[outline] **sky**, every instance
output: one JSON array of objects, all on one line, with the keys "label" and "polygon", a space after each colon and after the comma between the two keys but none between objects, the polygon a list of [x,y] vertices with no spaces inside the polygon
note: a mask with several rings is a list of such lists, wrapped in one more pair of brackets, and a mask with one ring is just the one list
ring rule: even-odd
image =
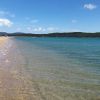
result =
[{"label": "sky", "polygon": [[86,32],[100,32],[100,0],[0,0],[0,31],[7,32],[16,32],[41,33],[62,32],[79,32],[77,31]]}]

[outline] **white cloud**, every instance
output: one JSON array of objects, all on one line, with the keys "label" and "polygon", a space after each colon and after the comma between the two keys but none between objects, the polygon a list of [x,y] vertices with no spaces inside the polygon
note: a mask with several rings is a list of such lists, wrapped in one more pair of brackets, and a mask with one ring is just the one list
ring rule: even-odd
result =
[{"label": "white cloud", "polygon": [[35,28],[31,26],[26,28],[28,29],[27,30],[30,32],[42,32],[46,31],[46,29],[41,27],[35,27]]},{"label": "white cloud", "polygon": [[34,28],[33,31],[38,32],[42,32],[46,31],[46,29],[41,27],[37,27],[39,28]]},{"label": "white cloud", "polygon": [[36,28],[34,28],[33,31],[37,32],[39,30]]},{"label": "white cloud", "polygon": [[15,15],[9,12],[5,11],[0,11],[0,17],[10,17],[14,18],[15,16]]},{"label": "white cloud", "polygon": [[42,31],[43,29],[44,28],[40,27],[39,26],[38,31]]},{"label": "white cloud", "polygon": [[48,26],[47,31],[55,31],[59,29],[54,27],[53,27],[49,27]]},{"label": "white cloud", "polygon": [[90,4],[85,4],[84,7],[85,9],[92,10],[97,8],[97,6],[93,4],[89,3]]},{"label": "white cloud", "polygon": [[75,20],[72,20],[72,23],[77,23],[79,21]]},{"label": "white cloud", "polygon": [[0,26],[2,26],[11,27],[13,23],[8,19],[6,19],[0,18]]},{"label": "white cloud", "polygon": [[52,32],[58,30],[58,28],[50,27],[45,28],[47,27],[35,27],[31,26],[26,28],[29,32]]},{"label": "white cloud", "polygon": [[29,17],[25,17],[25,20],[29,21],[31,23],[38,23],[40,21],[37,19],[33,19]]}]

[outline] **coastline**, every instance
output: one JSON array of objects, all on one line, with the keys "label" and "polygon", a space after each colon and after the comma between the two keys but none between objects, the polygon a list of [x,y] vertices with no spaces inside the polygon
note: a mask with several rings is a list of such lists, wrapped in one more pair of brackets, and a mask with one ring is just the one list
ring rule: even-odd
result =
[{"label": "coastline", "polygon": [[0,36],[22,36],[35,37],[77,37],[82,38],[83,37],[88,38],[86,37],[95,38],[100,38],[100,32],[91,33],[79,32],[73,32],[65,33],[67,32],[61,33],[57,32],[55,33],[41,34],[28,33],[24,33],[20,32],[12,33],[0,32]]}]

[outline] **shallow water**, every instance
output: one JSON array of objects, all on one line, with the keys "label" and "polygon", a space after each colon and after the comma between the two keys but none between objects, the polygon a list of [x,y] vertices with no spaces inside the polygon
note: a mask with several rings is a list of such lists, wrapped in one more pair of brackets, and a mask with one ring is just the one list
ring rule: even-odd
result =
[{"label": "shallow water", "polygon": [[100,39],[98,38],[47,38],[15,37],[0,37],[0,100],[100,100]]}]

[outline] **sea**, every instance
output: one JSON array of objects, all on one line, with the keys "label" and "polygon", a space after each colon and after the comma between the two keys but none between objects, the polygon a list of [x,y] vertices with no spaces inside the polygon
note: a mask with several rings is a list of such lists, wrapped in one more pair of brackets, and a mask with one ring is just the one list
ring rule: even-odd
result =
[{"label": "sea", "polygon": [[55,37],[5,37],[0,37],[0,100],[100,100],[100,38],[87,38]]}]

